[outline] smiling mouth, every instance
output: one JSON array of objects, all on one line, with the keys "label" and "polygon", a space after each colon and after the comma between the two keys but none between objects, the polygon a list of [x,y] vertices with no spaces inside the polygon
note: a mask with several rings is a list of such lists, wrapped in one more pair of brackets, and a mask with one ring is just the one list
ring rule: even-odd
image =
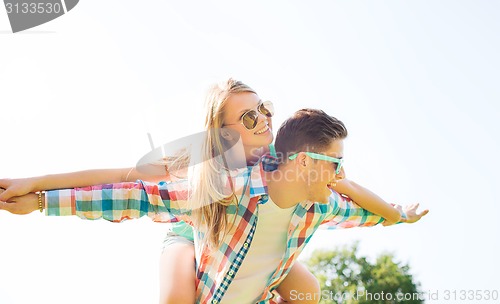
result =
[{"label": "smiling mouth", "polygon": [[330,182],[326,185],[328,189],[333,190],[334,190],[333,187],[336,186],[336,183],[332,182]]},{"label": "smiling mouth", "polygon": [[267,125],[266,124],[263,128],[255,132],[254,134],[258,135],[262,134],[267,131],[269,130],[269,126]]}]

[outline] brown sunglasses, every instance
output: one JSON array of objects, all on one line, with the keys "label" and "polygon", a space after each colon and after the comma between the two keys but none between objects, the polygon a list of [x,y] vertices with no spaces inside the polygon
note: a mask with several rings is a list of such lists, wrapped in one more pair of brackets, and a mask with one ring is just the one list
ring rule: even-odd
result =
[{"label": "brown sunglasses", "polygon": [[[274,115],[274,109],[273,105],[271,101],[267,101],[260,103],[257,108],[257,110],[252,109],[247,111],[241,116],[241,120],[240,124],[244,125],[246,129],[251,130],[255,128],[258,122],[258,116],[259,116],[258,112],[270,118]],[[237,125],[235,124],[225,124],[228,125]]]}]

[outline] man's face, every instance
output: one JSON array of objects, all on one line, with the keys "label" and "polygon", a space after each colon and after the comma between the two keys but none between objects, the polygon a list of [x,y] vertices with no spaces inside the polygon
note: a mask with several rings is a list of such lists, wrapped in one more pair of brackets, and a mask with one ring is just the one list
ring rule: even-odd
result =
[{"label": "man's face", "polygon": [[[322,203],[328,203],[328,199],[331,194],[331,190],[332,184],[336,184],[338,180],[343,179],[345,175],[343,168],[342,168],[338,175],[335,172],[337,164],[329,161],[308,159],[310,167],[308,171],[308,178],[307,182],[308,192],[308,200],[310,201]],[[344,143],[343,138],[332,142],[328,148],[328,149],[320,153],[335,158],[343,158],[343,151]]]}]

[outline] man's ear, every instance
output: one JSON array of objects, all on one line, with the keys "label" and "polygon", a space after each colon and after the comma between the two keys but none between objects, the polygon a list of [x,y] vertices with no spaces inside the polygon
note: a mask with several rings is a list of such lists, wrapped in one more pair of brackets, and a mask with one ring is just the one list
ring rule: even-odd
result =
[{"label": "man's ear", "polygon": [[296,160],[296,164],[297,164],[304,168],[306,167],[308,163],[308,159],[307,155],[303,152],[300,152],[295,160]]}]

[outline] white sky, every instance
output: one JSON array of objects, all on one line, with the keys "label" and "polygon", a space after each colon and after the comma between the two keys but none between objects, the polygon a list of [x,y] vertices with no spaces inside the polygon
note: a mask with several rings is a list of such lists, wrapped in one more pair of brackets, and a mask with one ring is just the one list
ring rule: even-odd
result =
[{"label": "white sky", "polygon": [[[82,1],[66,15],[32,30],[12,35],[6,14],[0,11],[0,109],[2,132],[0,144],[0,176],[15,178],[96,168],[132,166],[149,148],[146,132],[151,131],[157,145],[200,130],[203,98],[208,85],[231,75],[254,87],[262,98],[273,100],[277,109],[275,127],[301,106],[320,108],[344,121],[350,132],[345,151],[348,176],[391,202],[402,204],[417,202],[432,211],[420,224],[319,232],[304,253],[309,254],[313,249],[360,241],[361,253],[373,257],[382,252],[393,252],[399,261],[408,262],[423,290],[438,291],[442,297],[445,290],[500,290],[497,275],[500,271],[499,222],[498,178],[500,146],[498,139],[499,121],[500,3],[495,1],[296,1],[209,1],[169,3],[165,1]],[[158,258],[166,227],[144,219],[118,224],[69,218],[47,218],[35,213],[21,218],[0,211],[0,303],[157,303],[158,287]]]}]

